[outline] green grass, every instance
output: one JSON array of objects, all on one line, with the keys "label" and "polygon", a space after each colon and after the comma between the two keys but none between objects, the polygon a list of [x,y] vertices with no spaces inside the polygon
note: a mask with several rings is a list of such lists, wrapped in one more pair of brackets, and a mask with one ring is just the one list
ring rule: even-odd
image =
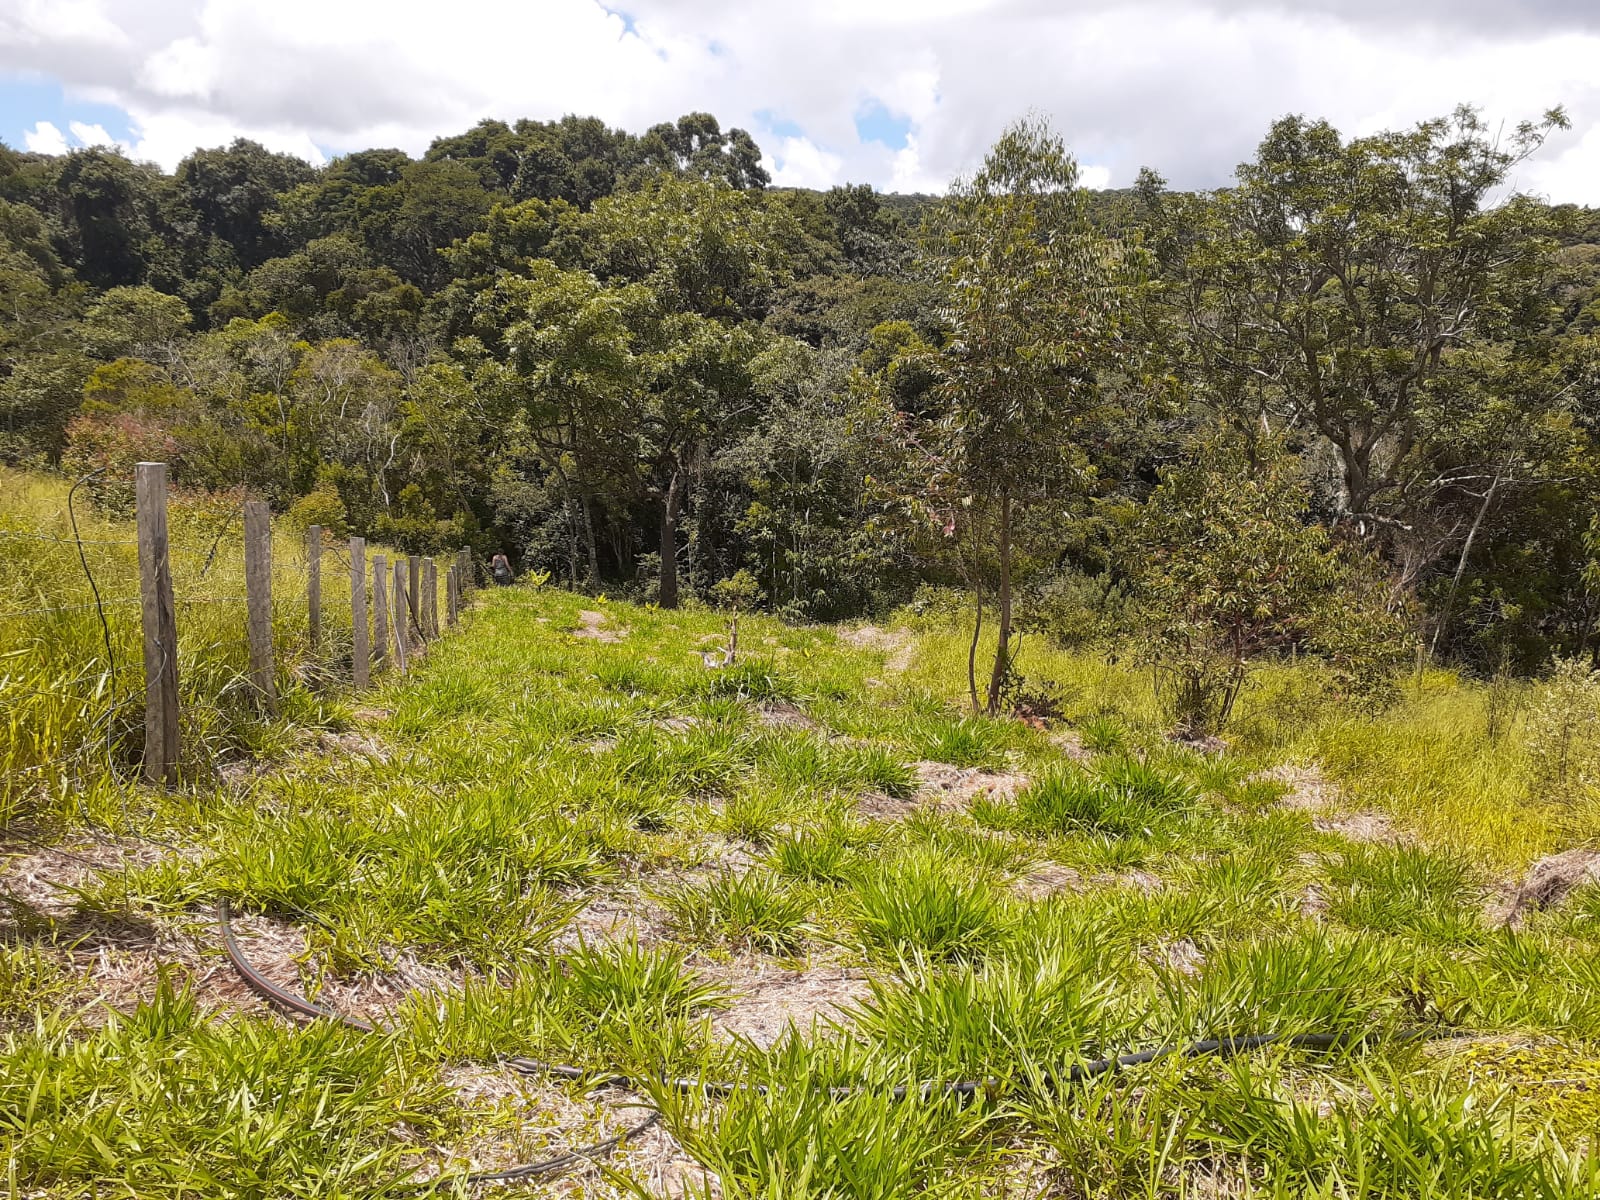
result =
[{"label": "green grass", "polygon": [[[80,560],[68,513],[68,484],[61,479],[0,468],[0,763],[0,820],[94,807],[78,795],[102,787],[109,772],[132,780],[143,749],[143,682],[136,528],[130,511],[96,509],[92,490],[80,490],[73,503],[93,588]],[[203,783],[231,759],[287,752],[297,725],[340,726],[349,714],[337,681],[348,678],[351,643],[349,572],[342,545],[324,543],[322,644],[314,650],[309,640],[306,549],[300,532],[275,521],[272,571],[273,631],[281,718],[267,718],[247,683],[248,650],[244,635],[244,572],[238,496],[173,492],[169,506],[170,556],[177,613],[182,755],[179,767],[188,779]],[[103,797],[106,817],[124,807],[121,797]]]},{"label": "green grass", "polygon": [[964,871],[929,848],[916,847],[863,874],[855,883],[856,934],[869,950],[901,957],[921,954],[936,958],[981,956],[1004,929],[1007,917],[999,892],[987,878]]},{"label": "green grass", "polygon": [[664,890],[658,898],[669,913],[677,932],[694,942],[721,942],[779,953],[795,950],[805,934],[810,902],[803,889],[763,871],[736,872],[731,870],[718,873],[707,880],[681,884]]},{"label": "green grass", "polygon": [[[310,744],[301,712],[255,742],[264,770],[244,785],[133,793],[81,766],[89,809],[183,848],[146,865],[95,872],[44,913],[19,889],[0,911],[0,1135],[12,1193],[73,1197],[406,1195],[416,1174],[483,1160],[558,1152],[547,1092],[504,1103],[454,1086],[462,1069],[518,1056],[634,1075],[686,1155],[716,1172],[727,1197],[1019,1195],[1030,1177],[1072,1197],[1595,1195],[1582,1090],[1564,1084],[1600,1058],[1600,891],[1590,888],[1515,932],[1492,929],[1483,913],[1492,888],[1537,850],[1582,842],[1581,830],[1523,793],[1515,729],[1488,741],[1472,687],[1436,674],[1389,715],[1362,723],[1294,696],[1284,671],[1246,691],[1233,750],[1207,755],[1170,746],[1147,678],[1029,640],[1025,671],[1057,682],[1089,761],[1073,762],[1040,730],[963,715],[960,631],[921,627],[904,674],[823,630],[746,617],[740,669],[708,672],[692,649],[720,632],[722,619],[519,587],[485,593],[460,630],[436,644],[407,680],[381,679],[351,723],[376,753]],[[271,969],[331,1002],[367,995],[385,1026],[377,1035],[237,1010],[210,922],[215,896],[296,927],[305,943]],[[1071,1065],[1130,1049],[1255,1032],[1372,1034],[1330,1054],[1270,1047],[1227,1062],[1177,1057],[1061,1092],[1042,1085]],[[1383,808],[1407,841],[1361,845],[1321,830],[1256,771],[1283,759],[1318,760],[1352,806]],[[775,1044],[731,1038],[717,1022],[746,1004],[741,989],[791,980],[852,980],[841,1010],[803,1011]],[[1014,797],[918,804],[915,764],[925,760],[1027,776]],[[646,1172],[626,1158],[573,1184],[594,1195],[649,1194]],[[75,805],[36,805],[28,837],[88,838]],[[663,1074],[763,1085],[723,1096],[667,1089]],[[142,962],[137,1002],[106,984],[105,963]],[[1430,784],[1400,750],[1455,731],[1461,750],[1424,753]],[[574,638],[580,609],[600,607],[619,642]],[[1481,1036],[1429,1045],[1384,1038],[1417,1025]],[[919,1085],[961,1078],[991,1080],[968,1102]],[[810,721],[767,723],[779,700]],[[620,907],[633,919],[608,930],[600,915]]]}]

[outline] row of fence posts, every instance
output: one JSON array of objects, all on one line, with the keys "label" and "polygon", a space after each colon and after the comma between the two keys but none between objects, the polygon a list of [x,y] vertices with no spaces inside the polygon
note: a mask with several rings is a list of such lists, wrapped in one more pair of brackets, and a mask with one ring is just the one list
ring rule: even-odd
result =
[{"label": "row of fence posts", "polygon": [[[166,463],[150,462],[135,466],[135,490],[146,701],[144,775],[151,783],[175,783],[179,758],[179,686],[177,662],[177,624],[168,535]],[[437,562],[430,557],[372,555],[370,630],[368,600],[368,557],[365,538],[349,538],[352,630],[352,686],[358,691],[370,686],[373,669],[386,669],[392,649],[394,667],[401,675],[407,672],[414,644],[423,644],[440,635]],[[272,548],[270,512],[264,500],[244,502],[243,524],[249,678],[265,711],[278,713],[272,629]],[[321,564],[326,550],[323,527],[312,525],[307,532],[309,636],[314,653],[324,644]],[[446,573],[446,626],[454,626],[473,585],[471,552],[464,548],[453,555]]]}]

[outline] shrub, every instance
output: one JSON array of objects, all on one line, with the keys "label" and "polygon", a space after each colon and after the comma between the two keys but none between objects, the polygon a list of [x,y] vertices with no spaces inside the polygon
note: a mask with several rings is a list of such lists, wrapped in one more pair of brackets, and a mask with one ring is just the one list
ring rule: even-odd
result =
[{"label": "shrub", "polygon": [[1600,781],[1600,675],[1586,662],[1577,658],[1555,659],[1549,679],[1537,689],[1527,716],[1527,740],[1532,769],[1532,782],[1541,797],[1569,803],[1581,797]]},{"label": "shrub", "polygon": [[1157,670],[1177,725],[1191,735],[1205,735],[1224,727],[1253,665],[1276,655],[1302,651],[1333,664],[1336,684],[1349,700],[1374,704],[1388,697],[1391,669],[1402,648],[1400,625],[1384,608],[1372,565],[1352,548],[1335,546],[1325,528],[1305,518],[1311,499],[1297,459],[1276,439],[1223,439],[1202,445],[1190,462],[1168,472],[1148,503],[1138,532],[1125,549],[1140,592],[1152,611],[1156,628],[1140,656]]}]

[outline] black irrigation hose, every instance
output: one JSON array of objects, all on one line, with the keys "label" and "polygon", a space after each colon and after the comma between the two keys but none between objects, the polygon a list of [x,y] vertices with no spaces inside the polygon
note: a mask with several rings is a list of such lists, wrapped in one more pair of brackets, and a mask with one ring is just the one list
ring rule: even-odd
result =
[{"label": "black irrigation hose", "polygon": [[[1339,1033],[1266,1034],[1200,1040],[1184,1045],[1167,1045],[1074,1065],[1061,1074],[1042,1072],[1038,1080],[1045,1089],[1086,1082],[1120,1069],[1147,1064],[1171,1057],[1232,1056],[1273,1045],[1322,1050],[1358,1045],[1377,1036],[1371,1032]],[[265,999],[302,1016],[330,1019],[364,1032],[376,1032],[373,1024],[328,1008],[271,982],[248,962],[235,938],[227,898],[218,901],[219,926],[229,960],[247,984]],[[621,1143],[658,1123],[662,1114],[654,1111],[647,1120],[610,1138],[550,1159],[497,1172],[482,1172],[427,1184],[430,1190],[458,1181],[470,1184],[525,1179],[555,1172],[607,1155]],[[599,1086],[637,1087],[637,1080],[618,1074],[599,1078],[577,1066],[545,1063],[520,1056],[503,1059],[504,1065],[523,1075],[592,1082]],[[1004,1081],[991,1078],[895,1087],[883,1094],[900,1101],[914,1094],[925,1100],[940,1095],[969,1098],[994,1093]],[[676,1091],[723,1097],[746,1087],[765,1096],[768,1086],[677,1078],[667,1081]],[[1414,1026],[1388,1035],[1388,1040],[1405,1042],[1471,1035],[1467,1032]],[[846,1098],[861,1089],[844,1085],[828,1090],[832,1098]]]},{"label": "black irrigation hose", "polygon": [[[227,957],[248,986],[260,996],[281,1007],[303,1016],[329,1019],[362,1032],[371,1033],[379,1031],[372,1023],[330,1009],[272,982],[249,962],[238,943],[232,927],[230,905],[225,897],[218,901],[218,918]],[[644,1133],[662,1119],[660,1112],[651,1112],[645,1120],[603,1140],[548,1159],[495,1171],[476,1172],[454,1177],[442,1177],[421,1186],[431,1192],[456,1183],[472,1185],[493,1182],[508,1182],[533,1178],[566,1170],[583,1162],[607,1156],[625,1141]],[[548,1066],[525,1058],[506,1059],[507,1066],[523,1075],[548,1075],[568,1079],[586,1079],[588,1075],[577,1068],[561,1066]],[[604,1084],[620,1084],[628,1082],[624,1077],[616,1076],[600,1081]]]}]

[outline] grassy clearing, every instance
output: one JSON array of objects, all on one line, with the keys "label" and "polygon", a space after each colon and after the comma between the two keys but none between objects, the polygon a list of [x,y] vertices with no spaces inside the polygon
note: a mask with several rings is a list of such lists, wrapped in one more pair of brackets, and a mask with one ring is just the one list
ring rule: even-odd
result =
[{"label": "grassy clearing", "polygon": [[[45,905],[8,873],[0,961],[0,1122],[9,1186],[19,1195],[373,1196],[406,1194],[418,1179],[557,1153],[570,1137],[593,1138],[638,1116],[594,1110],[581,1084],[516,1097],[460,1082],[510,1055],[635,1074],[666,1128],[569,1185],[586,1195],[652,1194],[674,1160],[694,1159],[730,1197],[988,1195],[1046,1186],[1062,1196],[1590,1196],[1600,1191],[1589,1119],[1600,1051],[1600,887],[1507,932],[1483,914],[1506,870],[1573,835],[1499,776],[1509,815],[1447,836],[1360,842],[1283,801],[1286,785],[1255,774],[1277,759],[1316,759],[1347,788],[1346,804],[1384,808],[1399,828],[1426,834],[1466,820],[1471,780],[1496,760],[1487,733],[1431,760],[1431,791],[1395,749],[1413,731],[1473,728],[1472,689],[1439,676],[1382,721],[1358,723],[1316,706],[1291,718],[1276,675],[1246,697],[1234,752],[1215,756],[1167,744],[1147,682],[1116,667],[1028,647],[1023,669],[1060,682],[1074,741],[1019,723],[962,717],[960,637],[921,629],[904,672],[889,671],[891,650],[747,617],[735,668],[707,671],[696,651],[720,632],[720,620],[520,588],[491,592],[406,681],[388,679],[369,697],[354,738],[272,760],[269,771],[228,788],[118,795],[136,829],[183,849],[72,876],[76,891]],[[220,894],[243,913],[247,947],[276,978],[380,1019],[382,1034],[291,1024],[244,1000],[216,959],[211,903]],[[1174,1058],[1063,1090],[1044,1084],[1077,1063],[1143,1046],[1263,1033],[1345,1033],[1351,1042],[1329,1053],[1272,1046],[1228,1061]],[[793,987],[792,1027],[769,1041],[728,1037],[723,1014]],[[658,1083],[678,1074],[764,1086],[704,1097]],[[953,1078],[996,1080],[965,1101],[918,1085]],[[1417,1025],[1470,1036],[1420,1043],[1393,1036]],[[1367,754],[1408,775],[1379,791]],[[133,961],[145,984],[114,991],[107,979]],[[581,636],[598,608],[616,641]],[[800,987],[847,975],[848,991]]]},{"label": "grassy clearing", "polygon": [[[1383,810],[1407,833],[1511,873],[1564,846],[1600,843],[1600,807],[1565,802],[1539,791],[1526,747],[1528,709],[1541,684],[1521,682],[1475,683],[1440,669],[1404,679],[1396,706],[1375,719],[1355,714],[1320,692],[1313,667],[1285,665],[1265,668],[1253,675],[1241,697],[1228,736],[1232,760],[1252,767],[1287,760],[1314,764],[1344,788],[1350,806]],[[1101,753],[1160,744],[1168,722],[1150,676],[1089,652],[1064,652],[1033,638],[1024,644],[1018,667],[1031,681],[1053,685],[1062,699],[1064,715],[1089,750]],[[925,621],[919,626],[908,682],[932,693],[954,698],[952,683],[964,677],[967,633]]]}]

